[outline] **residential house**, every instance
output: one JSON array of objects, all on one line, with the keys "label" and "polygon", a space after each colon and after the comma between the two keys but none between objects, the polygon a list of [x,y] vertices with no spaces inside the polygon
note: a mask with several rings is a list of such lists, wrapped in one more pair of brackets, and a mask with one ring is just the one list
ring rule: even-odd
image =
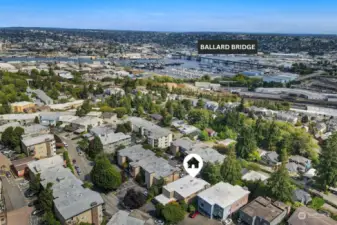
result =
[{"label": "residential house", "polygon": [[244,172],[243,177],[242,175],[242,180],[247,181],[259,181],[259,180],[263,182],[267,182],[266,181],[269,177],[269,175],[256,171],[250,170],[252,171],[248,171]]},{"label": "residential house", "polygon": [[90,129],[90,132],[91,134],[99,137],[113,133],[115,133],[113,129],[111,128],[113,127],[107,126],[96,126],[98,127],[94,127]]},{"label": "residential house", "polygon": [[17,102],[11,103],[11,109],[13,113],[21,113],[28,112],[30,110],[35,108],[35,104],[33,102],[23,101],[21,102]]},{"label": "residential house", "polygon": [[308,159],[304,157],[298,155],[294,155],[289,158],[289,161],[286,166],[287,167],[289,172],[295,175],[297,175],[300,171],[300,173],[304,173],[311,168],[311,160]]},{"label": "residential house", "polygon": [[280,163],[279,160],[279,154],[274,151],[270,151],[272,152],[267,152],[264,154],[263,154],[261,158],[263,163],[268,164],[266,165],[274,166],[279,164]]},{"label": "residential house", "polygon": [[195,154],[199,155],[202,159],[204,163],[223,163],[223,162],[226,157],[226,156],[221,154],[216,150],[212,148],[206,147],[207,148],[201,147],[194,146],[196,147],[194,148],[192,148],[189,153],[190,154]]},{"label": "residential house", "polygon": [[260,196],[255,199],[245,206],[239,211],[239,217],[241,221],[248,225],[276,225],[280,223],[288,214],[290,209],[287,205],[283,203],[278,201],[272,202],[272,199],[266,198]]},{"label": "residential house", "polygon": [[125,93],[124,89],[116,87],[112,88],[108,88],[105,90],[105,94],[110,95],[117,95],[124,96],[125,94]]},{"label": "residential house", "polygon": [[31,90],[32,93],[35,93],[37,98],[41,100],[39,101],[42,101],[44,104],[49,105],[53,104],[53,99],[52,99],[43,91],[39,89],[35,89],[37,90]]},{"label": "residential house", "polygon": [[29,156],[24,158],[12,161],[12,164],[13,170],[18,177],[22,177],[28,174],[28,163],[35,160],[32,156]]},{"label": "residential house", "polygon": [[178,139],[171,142],[171,144],[170,149],[173,155],[176,155],[179,151],[179,153],[184,152],[190,151],[194,145],[194,142],[189,139],[190,138],[184,137],[179,139]]},{"label": "residential house", "polygon": [[53,194],[54,212],[57,219],[64,225],[75,225],[81,223],[86,223],[98,225],[103,221],[103,215],[102,206],[104,202],[100,194],[89,189],[83,187],[83,182],[77,178],[75,176],[69,169],[63,166],[64,162],[61,156],[53,156],[55,157],[35,161],[28,164],[30,175],[32,180],[36,179],[36,174],[40,174],[41,186],[45,189],[48,183],[53,183],[52,188]]},{"label": "residential house", "polygon": [[71,122],[71,125],[73,129],[79,129],[85,131],[86,131],[89,129],[87,128],[91,128],[99,126],[104,123],[102,119],[97,117],[85,116],[86,117],[81,117]]},{"label": "residential house", "polygon": [[22,150],[29,156],[33,156],[33,157],[38,159],[48,157],[54,156],[56,153],[56,149],[54,135],[52,134],[41,134],[43,135],[33,136],[24,137],[21,141],[22,145]]},{"label": "residential house", "polygon": [[118,212],[114,214],[110,220],[108,221],[107,225],[153,225],[155,224],[153,220],[150,216],[146,215],[143,215],[146,213],[143,213],[137,210],[134,210],[131,212],[120,210],[118,210]]},{"label": "residential house", "polygon": [[205,105],[204,107],[209,110],[214,112],[218,110],[219,106],[220,105],[216,102],[212,101],[206,101]]},{"label": "residential house", "polygon": [[295,203],[295,201],[298,202],[302,203],[302,204],[306,205],[312,201],[311,195],[307,192],[301,189],[297,189],[293,191],[293,194],[292,199]]},{"label": "residential house", "polygon": [[221,140],[217,141],[218,146],[219,145],[222,145],[226,147],[227,147],[232,144],[234,144],[237,142],[235,140],[228,138],[224,140]]},{"label": "residential house", "polygon": [[298,120],[298,114],[287,112],[276,112],[275,114],[275,118],[278,120],[288,122],[294,124],[296,124]]},{"label": "residential house", "polygon": [[169,147],[171,142],[172,142],[172,134],[170,130],[161,127],[153,123],[138,117],[130,117],[129,119],[132,125],[132,128],[133,132],[136,132],[143,136],[147,137],[148,144],[155,148],[165,148]]},{"label": "residential house", "polygon": [[141,145],[136,145],[131,147],[119,150],[118,153],[118,165],[124,167],[128,165],[129,170],[131,175],[134,177],[141,173],[145,176],[145,183],[149,189],[153,184],[157,184],[159,182],[163,179],[165,183],[169,183],[179,179],[179,170],[176,168],[171,166],[165,159],[154,156],[156,155],[152,151],[143,149]]},{"label": "residential house", "polygon": [[162,194],[155,197],[155,200],[159,203],[165,205],[170,202],[177,201],[185,201],[186,203],[190,203],[196,198],[197,194],[206,189],[210,187],[209,183],[199,178],[195,178],[190,176],[191,175],[186,176],[166,185],[162,187]]},{"label": "residential house", "polygon": [[127,165],[129,166],[129,171],[131,175],[131,176],[135,177],[139,174],[140,170],[140,169],[137,165],[133,168],[130,163],[134,162],[138,162],[138,161],[143,159],[148,158],[155,156],[155,153],[149,150],[145,150],[142,146],[143,145],[135,145],[130,147],[129,147],[119,150],[117,156],[117,161],[119,166],[124,167]]},{"label": "residential house", "polygon": [[223,220],[227,219],[231,214],[235,212],[243,206],[248,203],[248,196],[250,192],[241,187],[237,185],[234,186],[228,183],[220,182],[215,185],[201,192],[197,195],[198,207],[198,211],[202,214],[212,219]]},{"label": "residential house", "polygon": [[29,126],[23,127],[24,129],[24,135],[22,136],[31,136],[39,134],[46,134],[50,133],[50,131],[49,127],[38,124],[32,124]]},{"label": "residential house", "polygon": [[76,101],[66,102],[67,103],[53,104],[49,105],[49,107],[53,110],[66,110],[75,109],[83,105],[84,100],[74,100]]},{"label": "residential house", "polygon": [[131,136],[123,133],[121,132],[117,133],[111,133],[105,134],[98,136],[103,146],[105,154],[106,153],[114,153],[117,146],[124,146],[126,147],[130,145],[131,143]]},{"label": "residential house", "polygon": [[291,215],[287,222],[288,222],[288,225],[337,225],[337,222],[331,218],[323,214],[319,214],[318,212],[313,209],[304,206],[297,208],[295,212]]},{"label": "residential house", "polygon": [[108,123],[113,124],[117,123],[118,119],[117,120],[117,115],[116,113],[108,112],[103,112],[101,118],[102,118],[104,123]]},{"label": "residential house", "polygon": [[19,122],[20,124],[21,125],[25,125],[29,124],[34,123],[35,117],[39,117],[39,114],[37,113],[33,113],[29,114],[6,114],[0,115],[0,122],[6,123],[15,122]]}]

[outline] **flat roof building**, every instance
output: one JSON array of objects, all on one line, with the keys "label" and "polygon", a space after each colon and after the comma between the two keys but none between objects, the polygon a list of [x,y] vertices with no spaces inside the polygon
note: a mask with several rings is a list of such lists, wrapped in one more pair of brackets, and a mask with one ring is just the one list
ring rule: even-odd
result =
[{"label": "flat roof building", "polygon": [[225,220],[228,216],[236,211],[248,202],[248,196],[250,192],[246,190],[240,186],[236,185],[234,186],[228,183],[220,182],[215,185],[198,194],[198,211],[206,216],[210,217],[212,219]]},{"label": "flat roof building", "polygon": [[43,135],[33,136],[28,136],[24,137],[21,141],[22,145],[22,150],[29,156],[33,156],[33,157],[38,159],[43,158],[54,156],[56,153],[56,149],[54,135],[52,134],[41,134]]},{"label": "flat roof building", "polygon": [[83,222],[93,224],[100,224],[103,218],[102,205],[104,202],[100,194],[89,189],[83,187],[83,182],[75,177],[75,175],[69,170],[71,169],[63,167],[63,159],[59,156],[35,161],[28,164],[31,174],[33,180],[38,172],[40,175],[42,188],[46,188],[48,183],[53,183],[52,187],[54,200],[54,209],[56,217],[60,220],[61,224],[71,224]]},{"label": "flat roof building", "polygon": [[166,185],[163,188],[162,194],[155,197],[155,200],[160,203],[164,205],[165,205],[170,202],[175,201],[179,201],[183,200],[187,203],[189,203],[195,198],[198,193],[210,187],[209,183],[199,178],[195,178],[190,176],[191,175],[186,176]]},{"label": "flat roof building", "polygon": [[257,225],[261,224],[276,225],[278,224],[285,218],[289,211],[289,207],[285,204],[281,202],[278,201],[272,202],[271,199],[262,197],[257,197],[257,198],[248,204],[240,210],[240,219],[244,222],[250,225]]}]

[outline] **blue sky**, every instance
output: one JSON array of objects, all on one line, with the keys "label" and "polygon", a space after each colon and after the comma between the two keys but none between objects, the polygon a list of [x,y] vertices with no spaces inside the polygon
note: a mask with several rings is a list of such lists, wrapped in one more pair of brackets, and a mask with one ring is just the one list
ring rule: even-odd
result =
[{"label": "blue sky", "polygon": [[337,0],[331,0],[117,0],[59,0],[55,1],[49,0],[0,0],[0,27],[18,26],[31,27],[91,28],[104,29],[168,31],[207,31],[242,32],[311,33],[337,34]]}]

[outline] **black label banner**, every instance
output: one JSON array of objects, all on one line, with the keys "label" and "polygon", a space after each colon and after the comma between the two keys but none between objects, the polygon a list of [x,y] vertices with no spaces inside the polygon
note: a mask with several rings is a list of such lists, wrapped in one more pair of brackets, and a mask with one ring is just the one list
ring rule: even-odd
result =
[{"label": "black label banner", "polygon": [[258,50],[258,45],[257,40],[199,40],[198,43],[198,54],[257,54]]}]

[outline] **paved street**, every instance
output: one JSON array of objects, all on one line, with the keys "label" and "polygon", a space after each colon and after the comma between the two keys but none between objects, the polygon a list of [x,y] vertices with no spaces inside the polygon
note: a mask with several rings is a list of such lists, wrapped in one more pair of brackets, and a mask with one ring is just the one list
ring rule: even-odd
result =
[{"label": "paved street", "polygon": [[71,140],[69,137],[65,137],[66,133],[60,133],[62,134],[58,134],[58,135],[62,140],[63,141],[68,144],[68,145],[67,149],[69,154],[69,158],[71,159],[71,162],[74,158],[76,161],[76,163],[79,167],[81,171],[81,174],[78,176],[77,172],[75,170],[76,175],[82,180],[90,180],[90,173],[92,169],[93,165],[91,161],[87,160],[87,159],[84,154],[81,157],[76,150],[77,144],[77,143],[80,139],[75,140]]},{"label": "paved street", "polygon": [[4,188],[4,196],[7,208],[8,211],[16,209],[18,209],[27,205],[27,201],[25,198],[23,193],[20,189],[17,183],[13,177],[13,176],[10,178],[5,177],[7,176],[1,176],[3,188]]}]

